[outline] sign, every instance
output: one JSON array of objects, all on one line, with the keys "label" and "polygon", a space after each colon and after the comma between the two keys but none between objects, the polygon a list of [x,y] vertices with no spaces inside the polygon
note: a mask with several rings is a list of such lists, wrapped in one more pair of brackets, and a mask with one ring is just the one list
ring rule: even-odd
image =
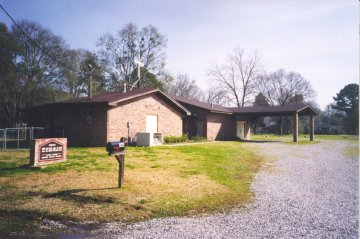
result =
[{"label": "sign", "polygon": [[67,138],[47,138],[43,139],[36,139],[32,140],[31,144],[30,153],[30,166],[36,167],[40,167],[45,165],[63,162],[67,160]]},{"label": "sign", "polygon": [[56,141],[52,141],[50,142],[40,146],[40,161],[43,160],[47,160],[62,159],[63,157],[63,144],[57,143]]}]

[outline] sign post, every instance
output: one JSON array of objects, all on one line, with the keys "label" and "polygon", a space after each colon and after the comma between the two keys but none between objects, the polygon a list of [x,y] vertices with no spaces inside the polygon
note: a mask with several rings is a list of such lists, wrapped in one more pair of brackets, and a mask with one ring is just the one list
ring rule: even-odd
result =
[{"label": "sign post", "polygon": [[109,156],[114,155],[119,164],[118,181],[118,187],[121,188],[123,184],[124,180],[124,164],[126,151],[125,150],[125,143],[121,141],[117,141],[113,142],[108,142],[106,146],[106,151],[107,151]]},{"label": "sign post", "polygon": [[125,156],[125,152],[120,152],[122,153],[115,154],[115,157],[119,164],[118,182],[118,187],[121,188],[123,184],[124,178],[124,166]]}]

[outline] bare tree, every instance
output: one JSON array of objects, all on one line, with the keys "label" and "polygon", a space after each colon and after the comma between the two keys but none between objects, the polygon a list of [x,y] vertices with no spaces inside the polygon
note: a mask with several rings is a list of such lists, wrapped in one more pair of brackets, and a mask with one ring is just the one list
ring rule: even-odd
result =
[{"label": "bare tree", "polygon": [[310,100],[316,95],[310,84],[310,82],[303,78],[299,73],[293,72],[287,72],[282,69],[275,71],[277,72],[262,75],[256,83],[256,88],[257,92],[262,94],[266,99],[269,104],[273,106],[278,105],[285,105],[297,103]]},{"label": "bare tree", "polygon": [[116,90],[121,90],[123,87],[123,83],[126,82],[129,89],[136,79],[131,78],[131,74],[136,69],[136,65],[134,62],[140,53],[141,61],[146,69],[150,71],[156,75],[161,72],[165,64],[165,54],[163,50],[166,45],[166,39],[164,35],[160,34],[156,27],[150,25],[145,27],[140,30],[138,28],[135,24],[129,23],[115,35],[109,33],[101,36],[97,44],[99,48],[99,54],[101,59],[107,66],[107,72],[110,76],[112,87]]},{"label": "bare tree", "polygon": [[[279,105],[286,105],[302,103],[309,101],[314,97],[315,93],[310,84],[310,82],[303,78],[299,73],[293,72],[287,72],[282,69],[275,71],[277,72],[262,75],[257,82],[256,87],[257,91],[263,95],[268,103],[272,106]],[[288,118],[280,117],[279,116],[278,120],[280,128],[280,134],[288,133],[289,129],[290,122]]]},{"label": "bare tree", "polygon": [[195,80],[190,80],[187,74],[179,74],[175,79],[173,83],[170,87],[168,91],[169,94],[171,95],[184,97],[192,99],[201,100],[203,99],[203,93],[199,87],[196,84]]},{"label": "bare tree", "polygon": [[224,105],[228,105],[230,100],[228,97],[227,91],[223,89],[219,89],[214,87],[209,89],[208,90],[205,94],[204,99],[205,102],[210,103],[221,105],[226,106]]},{"label": "bare tree", "polygon": [[256,52],[250,55],[245,54],[245,51],[237,47],[229,57],[227,61],[224,65],[217,65],[209,71],[209,75],[213,81],[217,82],[222,90],[226,91],[229,99],[239,107],[242,107],[251,102],[249,98],[254,92],[255,83],[260,73],[261,69],[260,61],[256,53]]},{"label": "bare tree", "polygon": [[163,85],[164,91],[168,92],[171,87],[173,84],[175,80],[175,79],[169,72],[164,69],[163,72],[162,70],[158,76],[159,81],[160,80]]},{"label": "bare tree", "polygon": [[92,81],[93,89],[93,93],[95,94],[104,92],[107,88],[106,81],[104,75],[104,66],[102,66],[100,61],[98,61],[96,54],[87,50],[79,49],[77,50],[70,50],[66,51],[66,56],[64,62],[69,66],[71,66],[71,69],[63,68],[62,90],[67,93],[70,97],[74,98],[79,97],[85,94],[88,94],[89,86],[88,88],[89,73],[91,69],[95,69],[92,74],[93,74]]}]

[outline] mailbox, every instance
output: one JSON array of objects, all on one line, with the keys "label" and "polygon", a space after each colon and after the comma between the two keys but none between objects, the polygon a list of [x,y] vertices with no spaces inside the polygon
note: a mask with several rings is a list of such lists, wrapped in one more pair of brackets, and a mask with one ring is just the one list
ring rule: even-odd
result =
[{"label": "mailbox", "polygon": [[120,153],[122,153],[125,149],[125,143],[121,141],[115,141],[111,142],[108,142],[106,145],[106,151],[107,151],[109,156],[113,154]]},{"label": "mailbox", "polygon": [[125,143],[122,141],[114,141],[112,142],[108,142],[106,145],[106,151],[107,151],[109,156],[111,155],[115,155],[115,157],[119,164],[119,171],[118,182],[118,186],[120,189],[123,183],[124,173],[125,149]]}]

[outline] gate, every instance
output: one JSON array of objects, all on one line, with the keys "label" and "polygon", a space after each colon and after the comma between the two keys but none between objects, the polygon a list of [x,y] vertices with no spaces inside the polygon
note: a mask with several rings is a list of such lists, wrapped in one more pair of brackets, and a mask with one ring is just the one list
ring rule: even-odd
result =
[{"label": "gate", "polygon": [[32,139],[43,138],[44,136],[44,128],[38,127],[23,127],[21,128],[10,128],[0,129],[0,138],[1,144],[3,151],[16,150],[20,150],[24,149],[26,150],[30,148],[30,143]]}]

